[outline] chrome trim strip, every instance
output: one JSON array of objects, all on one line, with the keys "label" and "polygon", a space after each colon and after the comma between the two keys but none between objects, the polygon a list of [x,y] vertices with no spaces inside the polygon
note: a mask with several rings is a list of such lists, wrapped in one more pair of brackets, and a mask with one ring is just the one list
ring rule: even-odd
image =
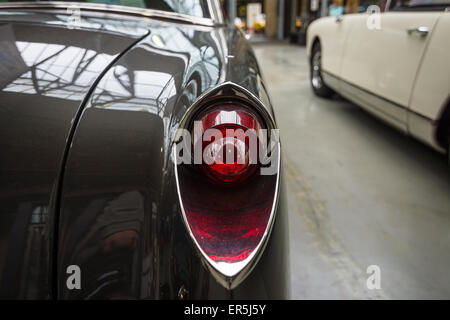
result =
[{"label": "chrome trim strip", "polygon": [[[82,10],[99,11],[108,13],[125,14],[134,15],[151,18],[155,18],[175,20],[193,24],[208,26],[214,26],[216,23],[213,16],[209,18],[196,17],[178,13],[158,10],[129,7],[125,6],[93,3],[69,2],[48,1],[44,2],[12,2],[0,3],[0,10],[15,9],[37,9],[41,10],[50,9],[66,9],[72,7],[76,7]],[[213,9],[209,6],[210,15],[212,15]]]},{"label": "chrome trim strip", "polygon": [[342,84],[347,84],[347,85],[355,88],[362,92],[366,93],[379,99],[380,100],[384,101],[389,104],[393,107],[400,108],[415,114],[417,116],[421,117],[430,121],[434,121],[434,120],[412,110],[405,106],[388,99],[361,87],[341,78],[327,71],[323,70],[321,72],[329,77],[332,77],[339,81]]},{"label": "chrome trim strip", "polygon": [[446,151],[437,143],[436,137],[437,121],[415,112],[410,109],[371,92],[342,79],[328,72],[323,71],[324,82],[343,96],[350,100],[376,117],[384,121],[403,132],[412,136],[440,152]]},{"label": "chrome trim strip", "polygon": [[219,0],[207,0],[211,18],[212,18],[215,23],[223,25],[225,23],[224,20],[223,14]]},{"label": "chrome trim strip", "polygon": [[391,4],[391,0],[387,0],[386,5],[385,3],[385,8],[384,12],[389,12],[389,9]]},{"label": "chrome trim strip", "polygon": [[339,88],[337,91],[343,96],[357,104],[364,109],[402,131],[402,132],[407,133],[406,122],[406,113],[405,108],[396,105],[384,99],[352,84],[326,72],[323,72],[324,79],[326,83],[331,83],[332,85],[337,81],[339,84]]},{"label": "chrome trim strip", "polygon": [[202,259],[202,261],[217,281],[230,291],[241,283],[251,272],[258,262],[266,246],[272,230],[276,213],[278,207],[281,158],[281,143],[278,141],[275,147],[278,153],[277,158],[277,174],[274,197],[270,215],[266,229],[258,245],[248,257],[244,260],[233,264],[222,262],[216,263],[209,258],[199,245],[189,226],[183,204],[178,175],[178,166],[176,162],[176,144],[180,139],[182,134],[180,129],[186,129],[191,122],[193,116],[200,110],[208,105],[208,100],[221,94],[225,89],[232,90],[236,100],[242,99],[256,109],[261,115],[269,129],[277,129],[274,119],[259,99],[248,90],[232,82],[226,82],[209,90],[200,96],[187,111],[180,123],[179,127],[176,132],[172,145],[173,150],[172,155],[172,160],[174,164],[176,184],[181,209],[184,223],[194,244]]}]

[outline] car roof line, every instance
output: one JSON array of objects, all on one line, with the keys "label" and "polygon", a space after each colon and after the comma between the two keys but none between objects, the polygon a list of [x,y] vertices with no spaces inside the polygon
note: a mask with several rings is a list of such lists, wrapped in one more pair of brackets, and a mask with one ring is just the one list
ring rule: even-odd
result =
[{"label": "car roof line", "polygon": [[0,10],[14,9],[15,10],[19,9],[23,10],[32,9],[42,10],[55,9],[59,10],[62,9],[76,9],[110,13],[131,15],[152,18],[173,20],[197,25],[208,26],[214,26],[218,24],[213,19],[209,18],[197,17],[173,12],[151,9],[130,7],[115,5],[96,3],[64,2],[60,1],[48,1],[44,2],[12,2],[0,3]]}]

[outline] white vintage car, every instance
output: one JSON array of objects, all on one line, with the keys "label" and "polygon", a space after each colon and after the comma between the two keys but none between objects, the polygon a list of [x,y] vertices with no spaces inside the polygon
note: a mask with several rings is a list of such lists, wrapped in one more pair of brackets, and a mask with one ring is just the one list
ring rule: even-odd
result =
[{"label": "white vintage car", "polygon": [[[307,34],[307,52],[311,67],[311,85],[315,94],[322,97],[330,97],[335,91],[392,125],[443,152],[449,151],[450,128],[450,0],[390,0],[378,3],[378,7],[369,7],[369,12],[321,18],[315,21],[309,26]],[[378,13],[374,13],[376,8],[381,8]]]}]

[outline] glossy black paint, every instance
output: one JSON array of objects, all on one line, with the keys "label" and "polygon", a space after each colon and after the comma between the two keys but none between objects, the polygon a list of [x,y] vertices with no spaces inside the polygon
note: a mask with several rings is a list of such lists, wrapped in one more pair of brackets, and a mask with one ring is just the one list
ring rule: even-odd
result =
[{"label": "glossy black paint", "polygon": [[[51,209],[56,189],[59,172],[70,129],[76,114],[94,81],[115,57],[136,41],[136,34],[118,34],[54,27],[47,23],[35,24],[8,21],[11,16],[1,16],[7,19],[0,23],[0,86],[1,90],[0,95],[0,200],[1,204],[0,223],[0,296],[6,298],[46,298],[50,296],[51,277],[53,222],[56,214]],[[36,20],[36,14],[30,14],[30,20]],[[27,15],[19,15],[25,21]],[[44,18],[50,20],[48,14]]]},{"label": "glossy black paint", "polygon": [[[135,299],[220,298],[286,298],[288,290],[288,267],[287,214],[282,182],[276,220],[270,240],[260,261],[247,279],[232,292],[219,285],[202,264],[189,238],[181,216],[171,155],[173,138],[183,116],[200,94],[224,82],[231,81],[249,90],[273,112],[255,56],[247,41],[238,30],[225,26],[208,27],[144,19],[122,17],[120,25],[139,26],[119,29],[117,20],[95,17],[98,28],[89,31],[85,28],[71,29],[63,25],[51,27],[48,22],[59,17],[41,13],[43,21],[31,27],[46,29],[39,36],[32,32],[30,23],[5,23],[13,32],[7,46],[13,48],[9,56],[12,66],[0,95],[1,204],[0,223],[0,286],[3,297],[14,298],[108,299],[115,298]],[[75,80],[66,85],[77,99],[70,99],[71,95],[54,95],[31,76],[27,81],[36,93],[8,90],[28,69],[19,41],[88,49],[106,57],[89,76],[83,76],[79,87]],[[82,269],[82,290],[68,290],[66,286],[66,268],[74,263]],[[51,87],[63,80],[64,72],[47,81]],[[63,57],[62,68],[74,62]],[[28,18],[36,23],[36,14],[30,13]],[[82,71],[86,63],[82,60],[77,64]],[[29,281],[30,275],[37,278],[32,286]],[[45,79],[48,68],[44,68],[41,82]],[[0,31],[2,46],[6,32]],[[58,241],[53,254],[52,241]],[[51,272],[52,262],[57,267]]]}]

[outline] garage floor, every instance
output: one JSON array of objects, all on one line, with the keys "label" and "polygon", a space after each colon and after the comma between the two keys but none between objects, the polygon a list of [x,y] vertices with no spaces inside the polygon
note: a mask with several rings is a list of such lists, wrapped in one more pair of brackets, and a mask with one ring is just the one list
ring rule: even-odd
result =
[{"label": "garage floor", "polygon": [[[260,42],[253,45],[261,66],[275,108],[284,150],[284,159],[290,213],[292,299],[373,299],[450,298],[450,173],[443,155],[383,124],[353,104],[339,97],[328,100],[314,96],[309,85],[309,69],[304,48],[283,43]],[[369,290],[366,285],[367,275],[366,270],[369,265],[378,265],[381,271],[381,289]]]}]

